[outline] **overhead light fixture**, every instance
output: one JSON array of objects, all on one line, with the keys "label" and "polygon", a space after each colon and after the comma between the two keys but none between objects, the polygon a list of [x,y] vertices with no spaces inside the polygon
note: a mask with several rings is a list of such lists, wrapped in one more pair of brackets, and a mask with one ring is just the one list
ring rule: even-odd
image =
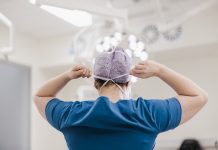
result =
[{"label": "overhead light fixture", "polygon": [[7,46],[1,47],[0,48],[0,52],[4,55],[6,59],[8,59],[8,55],[13,52],[14,52],[14,26],[10,19],[8,18],[3,14],[0,12],[0,22],[2,22],[8,29],[9,27],[9,44]]},{"label": "overhead light fixture", "polygon": [[114,37],[119,43],[122,39],[122,35],[123,37],[122,33],[118,32],[116,32],[114,33]]},{"label": "overhead light fixture", "polygon": [[147,60],[149,56],[148,57],[148,52],[144,50],[141,52],[140,59],[143,61]]},{"label": "overhead light fixture", "polygon": [[129,35],[128,40],[130,42],[136,42],[137,40],[135,35]]},{"label": "overhead light fixture", "polygon": [[92,25],[92,15],[89,13],[84,11],[78,10],[71,10],[58,7],[54,7],[49,5],[42,5],[39,7],[46,11],[65,21],[78,27],[81,27],[88,26]]},{"label": "overhead light fixture", "polygon": [[131,59],[132,57],[132,51],[128,49],[126,49],[126,52]]}]

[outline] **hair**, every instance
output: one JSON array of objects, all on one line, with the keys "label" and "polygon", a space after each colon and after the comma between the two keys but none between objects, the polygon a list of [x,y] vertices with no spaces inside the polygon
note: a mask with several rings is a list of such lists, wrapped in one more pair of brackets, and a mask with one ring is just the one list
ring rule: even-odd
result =
[{"label": "hair", "polygon": [[[104,80],[99,79],[95,79],[94,84],[95,87],[98,91],[106,81]],[[117,84],[121,86],[122,87],[128,86],[128,84],[129,82],[124,83],[120,83],[114,82]],[[114,84],[115,83],[111,81],[107,81],[109,82],[104,86],[106,87],[110,86]]]},{"label": "hair", "polygon": [[203,149],[200,144],[196,139],[187,139],[183,141],[179,149],[180,150],[203,150]]}]

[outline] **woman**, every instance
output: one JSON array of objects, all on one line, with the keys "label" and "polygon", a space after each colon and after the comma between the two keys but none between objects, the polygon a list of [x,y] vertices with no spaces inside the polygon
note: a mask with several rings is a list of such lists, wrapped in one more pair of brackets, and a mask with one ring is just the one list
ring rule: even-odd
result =
[{"label": "woman", "polygon": [[[46,82],[35,95],[35,103],[41,115],[55,128],[64,134],[64,136],[70,150],[134,150],[149,150],[153,149],[156,138],[158,134],[175,128],[191,119],[207,102],[207,94],[198,86],[189,79],[165,66],[154,61],[141,61],[131,70],[131,60],[122,48],[114,48],[116,49],[101,53],[96,59],[94,69],[95,88],[98,90],[99,96],[96,100],[76,101],[66,102],[56,98],[56,94],[70,81],[80,78],[87,78],[91,77],[91,71],[86,67],[82,65],[78,65],[58,76]],[[144,79],[151,77],[158,77],[166,83],[176,91],[177,96],[165,99],[144,99],[140,97],[136,100],[132,100],[130,96],[130,85],[129,75]]]}]

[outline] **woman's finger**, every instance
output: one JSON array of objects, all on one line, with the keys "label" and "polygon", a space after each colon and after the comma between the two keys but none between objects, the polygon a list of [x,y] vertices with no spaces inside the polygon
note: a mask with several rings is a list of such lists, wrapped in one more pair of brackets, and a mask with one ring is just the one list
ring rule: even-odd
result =
[{"label": "woman's finger", "polygon": [[91,70],[83,65],[78,65],[74,67],[72,71],[74,71],[74,72],[77,77],[77,78],[82,77],[83,78],[87,77],[87,78],[91,77]]},{"label": "woman's finger", "polygon": [[88,77],[87,75],[88,78],[91,77],[91,70],[88,71]]},{"label": "woman's finger", "polygon": [[74,67],[73,70],[73,71],[77,71],[83,69],[85,67],[82,65],[78,65]]},{"label": "woman's finger", "polygon": [[87,71],[88,71],[85,67],[83,74],[84,79],[87,75]]},{"label": "woman's finger", "polygon": [[146,61],[141,61],[137,64],[143,65],[147,65],[149,63]]},{"label": "woman's finger", "polygon": [[89,75],[89,71],[90,70],[86,69],[85,77],[88,77]]},{"label": "woman's finger", "polygon": [[138,64],[140,65],[137,65],[133,68],[137,70],[142,70],[146,68],[145,65]]},{"label": "woman's finger", "polygon": [[82,76],[83,72],[83,70],[77,70],[79,71],[74,71],[75,77],[77,77],[77,78]]},{"label": "woman's finger", "polygon": [[134,74],[141,74],[145,73],[145,70],[143,69],[137,70],[139,69],[133,69],[132,72]]}]

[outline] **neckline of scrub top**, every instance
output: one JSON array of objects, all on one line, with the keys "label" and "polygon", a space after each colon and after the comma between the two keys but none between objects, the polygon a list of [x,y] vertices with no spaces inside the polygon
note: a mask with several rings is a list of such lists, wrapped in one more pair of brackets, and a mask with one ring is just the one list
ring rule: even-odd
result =
[{"label": "neckline of scrub top", "polygon": [[131,100],[133,99],[119,99],[115,102],[112,101],[108,98],[110,97],[104,96],[99,96],[96,100],[96,101],[101,100],[107,100],[105,101],[109,102],[113,104],[116,104],[122,102]]}]

